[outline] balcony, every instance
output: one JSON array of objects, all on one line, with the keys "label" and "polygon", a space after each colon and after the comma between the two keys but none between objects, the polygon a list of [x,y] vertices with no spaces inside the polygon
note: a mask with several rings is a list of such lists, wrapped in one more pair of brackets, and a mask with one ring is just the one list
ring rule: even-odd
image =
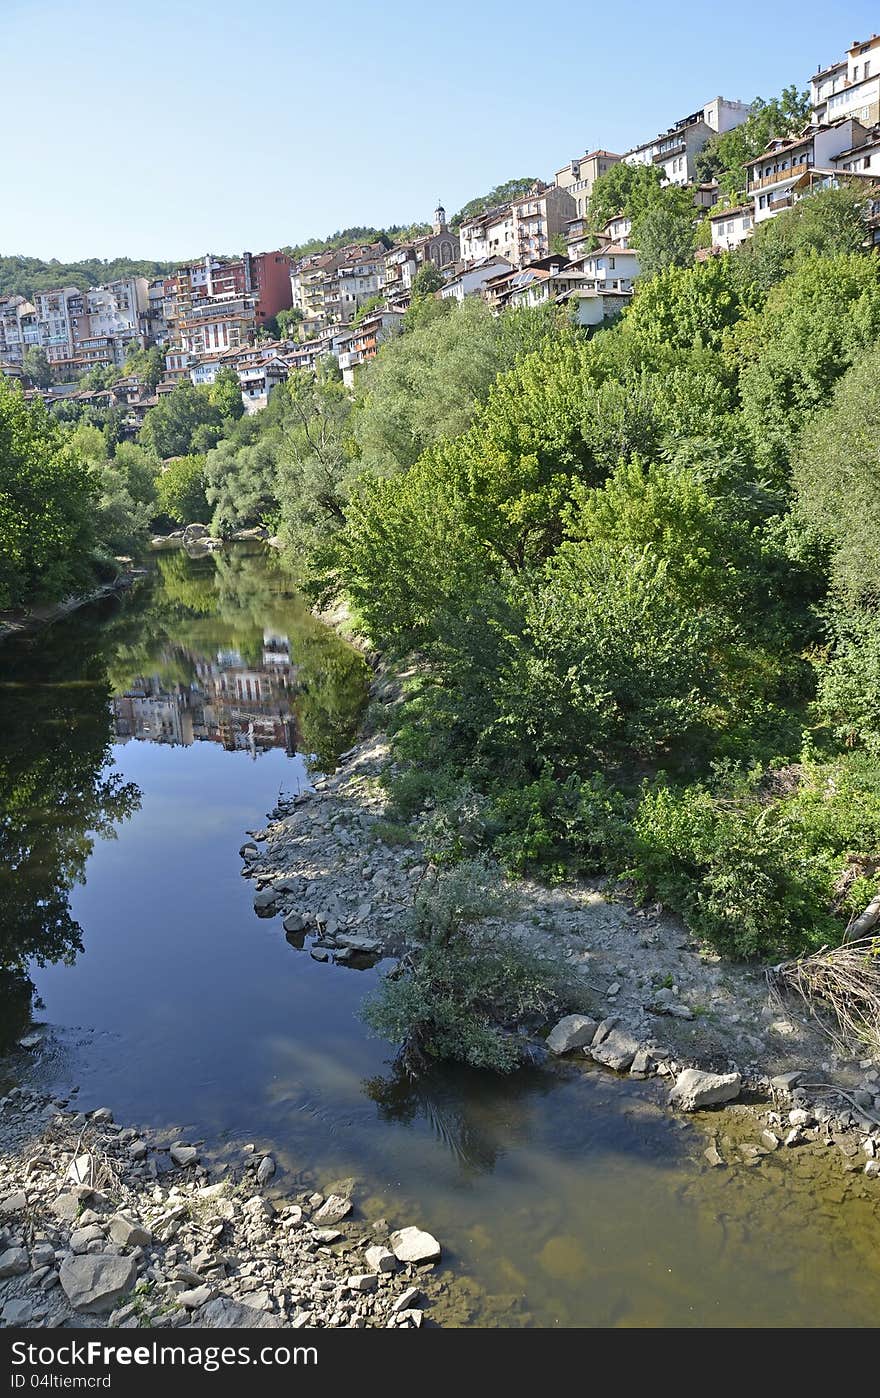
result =
[{"label": "balcony", "polygon": [[812,165],[812,159],[805,157],[786,168],[775,171],[768,175],[755,179],[749,179],[747,188],[749,192],[766,188],[785,181],[796,179],[806,172]]}]

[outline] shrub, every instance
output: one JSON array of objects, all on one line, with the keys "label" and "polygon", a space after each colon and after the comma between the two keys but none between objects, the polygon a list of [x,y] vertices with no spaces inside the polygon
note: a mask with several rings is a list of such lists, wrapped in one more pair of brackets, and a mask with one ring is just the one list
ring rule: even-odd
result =
[{"label": "shrub", "polygon": [[490,864],[472,859],[439,874],[433,884],[421,890],[414,903],[407,929],[417,948],[364,1007],[365,1020],[377,1033],[400,1044],[406,1057],[415,1063],[422,1057],[457,1060],[474,1067],[509,1072],[521,1061],[522,1046],[510,1030],[533,1016],[544,1019],[565,993],[562,975],[556,963],[528,948],[498,922],[509,918],[516,903]]}]

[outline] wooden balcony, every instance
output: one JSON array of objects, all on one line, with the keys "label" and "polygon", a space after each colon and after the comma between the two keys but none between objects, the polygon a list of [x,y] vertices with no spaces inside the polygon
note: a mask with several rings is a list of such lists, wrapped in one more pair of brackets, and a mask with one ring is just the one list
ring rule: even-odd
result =
[{"label": "wooden balcony", "polygon": [[773,172],[772,174],[755,179],[749,179],[747,191],[751,192],[765,188],[789,179],[796,179],[806,172],[811,166],[812,161],[804,160],[786,169]]}]

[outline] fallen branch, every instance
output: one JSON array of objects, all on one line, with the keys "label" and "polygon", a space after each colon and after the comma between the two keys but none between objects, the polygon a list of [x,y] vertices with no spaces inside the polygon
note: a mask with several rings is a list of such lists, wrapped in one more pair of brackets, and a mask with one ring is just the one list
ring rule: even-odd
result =
[{"label": "fallen branch", "polygon": [[779,1001],[785,993],[795,993],[804,1001],[813,1017],[840,1051],[848,1053],[857,1045],[864,1045],[872,1055],[880,1056],[880,936],[865,936],[845,941],[837,948],[823,947],[816,953],[769,968],[766,975],[771,992]]},{"label": "fallen branch", "polygon": [[880,893],[868,905],[863,912],[849,924],[844,935],[844,944],[859,940],[868,934],[876,925],[880,917]]}]

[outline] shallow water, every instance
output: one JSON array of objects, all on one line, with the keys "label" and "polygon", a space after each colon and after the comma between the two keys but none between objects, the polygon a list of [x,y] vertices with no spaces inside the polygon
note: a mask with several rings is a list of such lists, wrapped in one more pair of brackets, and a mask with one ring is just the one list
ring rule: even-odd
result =
[{"label": "shallow water", "polygon": [[[280,1184],[356,1176],[358,1202],[368,1215],[427,1225],[443,1240],[451,1284],[436,1314],[447,1323],[503,1325],[874,1325],[880,1312],[880,1183],[842,1172],[839,1155],[774,1154],[756,1167],[708,1168],[702,1127],[666,1115],[659,1084],[633,1084],[584,1063],[496,1078],[451,1068],[414,1083],[397,1073],[392,1047],[368,1036],[357,1015],[363,996],[381,972],[318,963],[286,942],[278,919],[256,919],[237,853],[246,829],[260,826],[279,795],[309,780],[303,750],[327,768],[349,741],[363,701],[365,672],[358,658],[308,615],[272,558],[240,549],[194,562],[179,552],[154,559],[152,580],[129,597],[83,612],[46,632],[0,646],[1,958],[24,957],[55,1042],[44,1071],[53,1083],[78,1082],[83,1105],[109,1105],[120,1120],[233,1148],[246,1140],[274,1150],[283,1168]],[[718,1135],[756,1139],[755,1124],[730,1113],[708,1121]],[[21,1034],[21,995],[7,977],[2,1017],[13,1038]]]}]

